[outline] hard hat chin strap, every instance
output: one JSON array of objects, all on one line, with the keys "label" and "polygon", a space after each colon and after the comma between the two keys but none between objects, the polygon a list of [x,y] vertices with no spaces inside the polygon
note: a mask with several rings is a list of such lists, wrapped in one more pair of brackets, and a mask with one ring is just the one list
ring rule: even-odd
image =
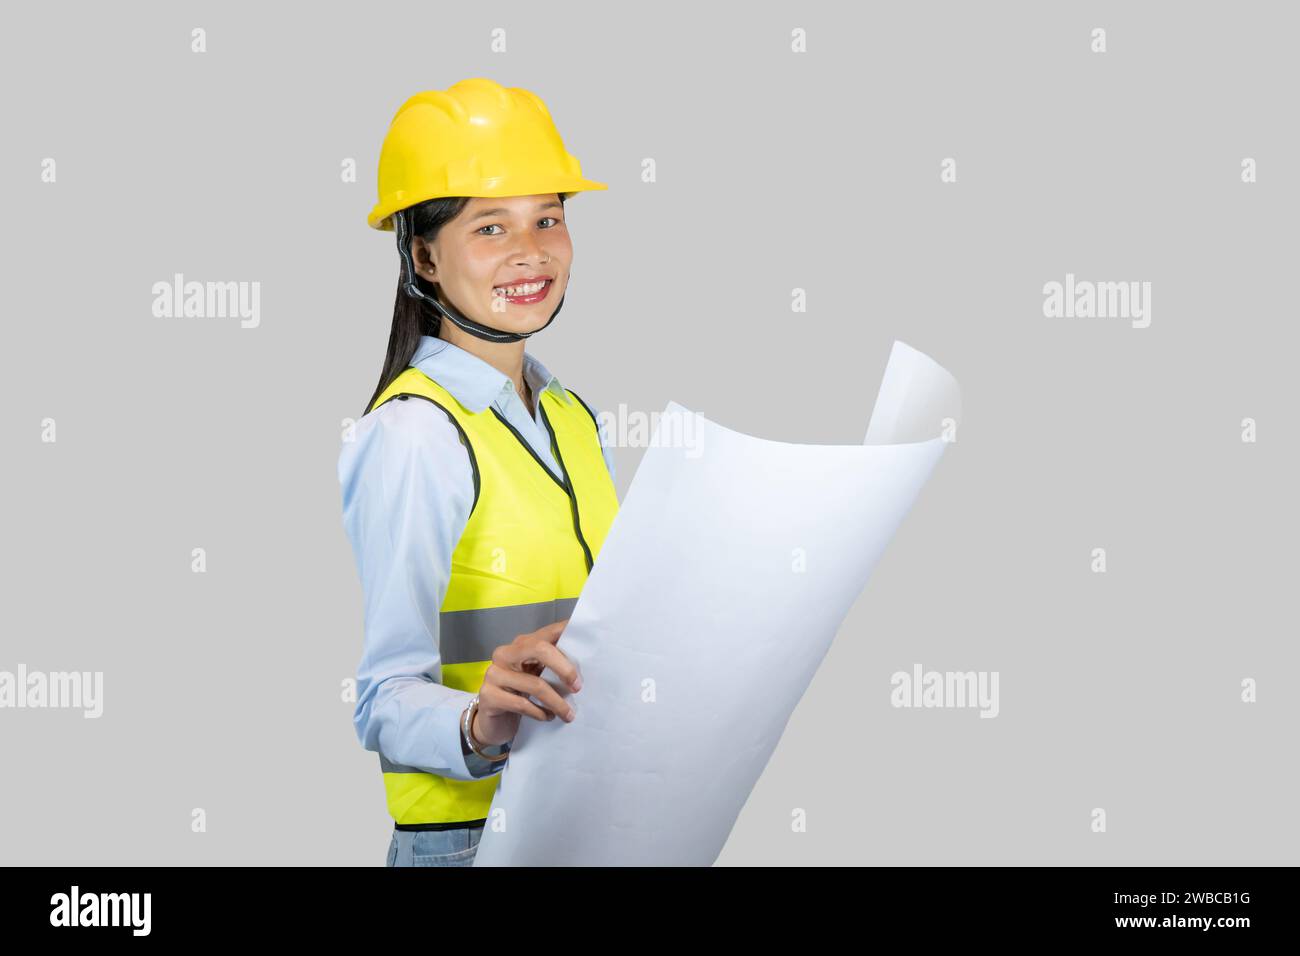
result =
[{"label": "hard hat chin strap", "polygon": [[523,333],[509,332],[496,329],[478,323],[461,314],[455,309],[444,305],[421,290],[415,279],[415,272],[410,252],[408,210],[400,210],[393,215],[398,247],[404,268],[402,282],[407,295],[429,302],[439,314],[470,334],[485,340],[500,342],[511,342],[524,339],[545,329],[559,313],[564,301],[564,295],[546,323],[538,329]]}]

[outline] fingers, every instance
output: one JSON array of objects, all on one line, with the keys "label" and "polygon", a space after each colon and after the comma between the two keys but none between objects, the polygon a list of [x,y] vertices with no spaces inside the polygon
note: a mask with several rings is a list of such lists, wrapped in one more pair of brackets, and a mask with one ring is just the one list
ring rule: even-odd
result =
[{"label": "fingers", "polygon": [[561,621],[529,634],[519,635],[511,644],[498,646],[493,653],[492,662],[499,668],[536,675],[540,674],[542,669],[550,668],[574,693],[581,688],[581,680],[576,666],[552,643],[551,634],[557,639],[566,621]]},{"label": "fingers", "polygon": [[567,618],[542,627],[530,635],[525,635],[548,641],[549,643],[554,644],[559,638],[568,622]]},{"label": "fingers", "polygon": [[[532,710],[521,710],[515,707],[509,708],[539,719],[550,719],[557,714],[567,721],[573,719],[574,709],[555,689],[551,684],[539,676],[517,671],[503,669],[493,674],[493,682],[496,687],[516,696],[515,700],[523,701]],[[537,699],[542,706],[538,708],[526,699],[530,695]]]},{"label": "fingers", "polygon": [[525,697],[497,684],[489,685],[485,683],[479,691],[480,709],[489,715],[506,712],[517,713],[541,721],[554,720],[555,714],[536,705]]}]

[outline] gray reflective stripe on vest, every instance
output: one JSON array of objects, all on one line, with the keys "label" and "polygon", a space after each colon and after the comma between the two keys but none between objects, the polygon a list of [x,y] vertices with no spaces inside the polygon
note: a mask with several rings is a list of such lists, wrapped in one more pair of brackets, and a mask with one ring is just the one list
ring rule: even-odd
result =
[{"label": "gray reflective stripe on vest", "polygon": [[[394,763],[380,752],[381,773],[438,773],[434,771]],[[500,754],[500,746],[488,747],[488,752],[494,754]],[[483,763],[487,762],[482,758],[475,756],[472,760]],[[488,779],[487,775],[478,779]],[[467,757],[467,764],[472,759]]]},{"label": "gray reflective stripe on vest", "polygon": [[578,599],[575,597],[522,605],[466,610],[439,612],[439,653],[443,664],[455,664],[488,661],[497,646],[511,643],[517,635],[533,632],[544,626],[569,617]]},{"label": "gray reflective stripe on vest", "polygon": [[429,772],[419,768],[411,767],[390,762],[381,752],[380,756],[381,770],[384,773],[425,773]]}]

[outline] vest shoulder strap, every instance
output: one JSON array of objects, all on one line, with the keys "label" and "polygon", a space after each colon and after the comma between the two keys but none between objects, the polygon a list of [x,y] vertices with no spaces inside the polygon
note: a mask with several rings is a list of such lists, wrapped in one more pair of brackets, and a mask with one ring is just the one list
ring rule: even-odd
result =
[{"label": "vest shoulder strap", "polygon": [[599,425],[596,416],[589,405],[571,388],[565,387],[565,391],[578,401],[587,412],[591,418],[593,423],[596,427],[598,436],[599,436]]},{"label": "vest shoulder strap", "polygon": [[469,514],[472,516],[479,500],[481,488],[481,480],[479,467],[472,443],[460,421],[444,403],[444,399],[450,399],[449,393],[442,395],[443,389],[417,368],[408,367],[403,373],[399,374],[381,394],[369,411],[373,411],[391,400],[407,400],[412,397],[425,400],[442,410],[456,429],[461,442],[467,450],[473,479],[473,500]]}]

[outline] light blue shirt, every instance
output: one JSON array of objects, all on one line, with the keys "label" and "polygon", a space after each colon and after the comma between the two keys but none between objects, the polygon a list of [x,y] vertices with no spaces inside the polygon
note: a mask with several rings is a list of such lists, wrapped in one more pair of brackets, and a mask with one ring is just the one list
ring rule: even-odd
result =
[{"label": "light blue shirt", "polygon": [[[344,526],[351,541],[364,594],[364,648],[357,672],[356,734],[365,749],[381,753],[390,763],[466,781],[502,771],[506,761],[492,762],[462,749],[459,717],[473,695],[440,684],[439,613],[449,584],[451,555],[467,523],[474,498],[473,473],[468,454],[447,414],[431,402],[394,400],[364,415],[356,424],[352,441],[343,443],[338,464]],[[565,478],[550,449],[550,436],[541,418],[540,393],[550,389],[562,402],[573,402],[557,378],[525,350],[522,371],[534,395],[535,414],[531,416],[509,377],[479,357],[443,339],[425,335],[409,364],[420,368],[473,413],[495,406],[558,478]],[[613,458],[601,416],[597,414],[603,456],[613,479]],[[502,635],[501,644],[511,643],[515,635]]]}]

